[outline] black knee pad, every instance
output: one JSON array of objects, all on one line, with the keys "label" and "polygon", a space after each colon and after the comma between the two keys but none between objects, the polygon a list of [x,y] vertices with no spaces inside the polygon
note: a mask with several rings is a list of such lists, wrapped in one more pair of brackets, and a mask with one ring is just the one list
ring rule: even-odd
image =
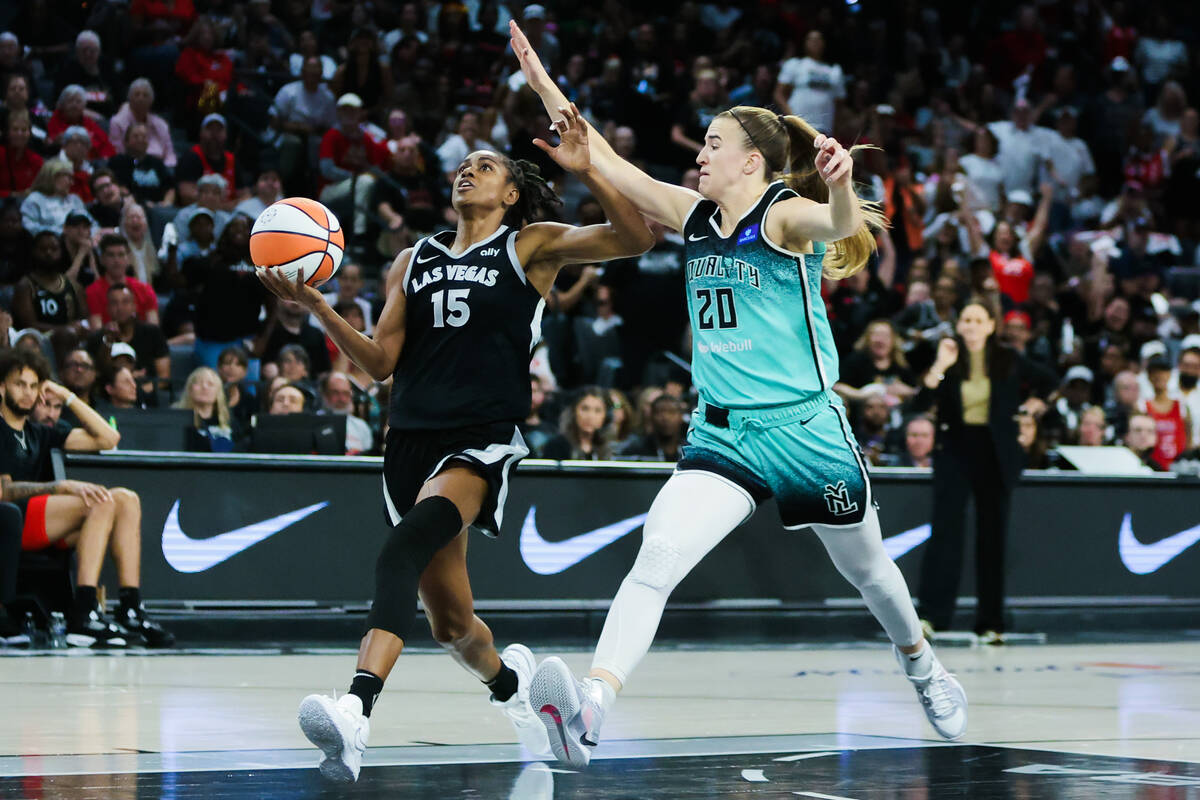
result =
[{"label": "black knee pad", "polygon": [[436,553],[460,533],[463,521],[455,504],[445,497],[434,496],[418,502],[391,532],[377,560],[375,572],[376,584],[374,600],[367,618],[367,631],[374,628],[387,631],[404,640],[408,638],[416,619],[415,602],[421,575]]}]

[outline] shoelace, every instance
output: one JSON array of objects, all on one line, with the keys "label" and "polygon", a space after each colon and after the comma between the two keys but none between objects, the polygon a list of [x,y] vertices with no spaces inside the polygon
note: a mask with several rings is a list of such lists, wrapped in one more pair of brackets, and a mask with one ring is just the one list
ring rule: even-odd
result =
[{"label": "shoelace", "polygon": [[940,669],[935,672],[928,685],[923,691],[923,695],[929,702],[935,716],[939,718],[947,717],[954,712],[955,708],[953,687],[949,679],[949,675],[944,669]]}]

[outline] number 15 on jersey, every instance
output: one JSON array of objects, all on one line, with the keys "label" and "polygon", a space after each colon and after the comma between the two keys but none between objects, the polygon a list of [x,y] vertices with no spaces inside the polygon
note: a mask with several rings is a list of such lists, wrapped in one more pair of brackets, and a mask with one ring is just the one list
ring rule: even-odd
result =
[{"label": "number 15 on jersey", "polygon": [[451,289],[449,290],[440,290],[431,294],[431,301],[433,306],[434,328],[443,328],[448,325],[452,327],[461,327],[466,324],[470,316],[470,308],[466,301],[471,289]]}]

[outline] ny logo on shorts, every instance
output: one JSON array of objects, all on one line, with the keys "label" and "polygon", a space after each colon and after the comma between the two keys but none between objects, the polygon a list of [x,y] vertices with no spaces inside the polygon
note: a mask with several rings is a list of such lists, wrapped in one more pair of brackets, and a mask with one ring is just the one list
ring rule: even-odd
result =
[{"label": "ny logo on shorts", "polygon": [[831,514],[840,516],[854,513],[858,508],[858,502],[850,500],[849,494],[844,480],[834,485],[825,485],[824,499]]}]

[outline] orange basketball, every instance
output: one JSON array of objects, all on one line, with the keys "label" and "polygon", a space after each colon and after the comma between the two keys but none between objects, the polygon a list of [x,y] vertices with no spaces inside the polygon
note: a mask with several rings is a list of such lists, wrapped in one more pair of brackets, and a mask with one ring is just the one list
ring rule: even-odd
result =
[{"label": "orange basketball", "polygon": [[328,280],[338,271],[344,253],[345,237],[338,220],[330,210],[319,202],[304,197],[293,197],[278,201],[264,210],[253,225],[249,246],[252,260],[258,266],[281,267],[292,282],[301,273],[306,284],[316,287]]}]

